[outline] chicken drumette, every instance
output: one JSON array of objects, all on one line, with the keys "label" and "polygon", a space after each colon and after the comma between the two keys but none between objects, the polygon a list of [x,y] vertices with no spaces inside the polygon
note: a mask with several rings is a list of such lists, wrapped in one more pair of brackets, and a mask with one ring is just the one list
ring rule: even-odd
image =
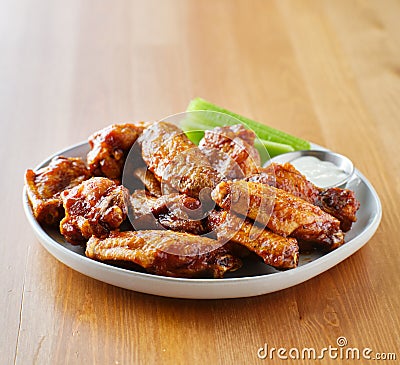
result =
[{"label": "chicken drumette", "polygon": [[25,172],[25,181],[28,197],[33,209],[33,213],[38,222],[50,225],[56,224],[60,221],[64,214],[60,194],[63,190],[71,188],[79,184],[90,177],[89,171],[81,158],[69,158],[61,156],[57,156],[50,161],[49,165],[40,169],[36,172],[30,169]]},{"label": "chicken drumette", "polygon": [[158,198],[148,195],[144,190],[136,190],[131,197],[131,201],[134,219],[132,223],[135,229],[165,229],[196,234],[202,234],[205,230],[202,223],[201,218],[203,218],[203,212],[201,208],[201,203],[196,199],[183,194],[174,194],[164,195]]},{"label": "chicken drumette", "polygon": [[65,211],[65,216],[60,224],[60,232],[63,234],[67,241],[73,244],[80,244],[84,243],[93,235],[97,237],[104,237],[108,235],[110,231],[118,228],[127,217],[129,206],[129,192],[125,187],[116,185],[114,182],[106,178],[98,177],[94,177],[71,189],[64,191],[61,195],[62,200]]},{"label": "chicken drumette", "polygon": [[123,169],[126,157],[135,142],[142,132],[150,123],[139,122],[135,124],[130,123],[124,124],[114,124],[96,132],[88,139],[91,150],[87,156],[87,162],[92,174],[96,176],[104,176],[111,179],[121,179]]},{"label": "chicken drumette", "polygon": [[254,145],[256,136],[253,131],[246,129],[243,125],[239,124],[231,126],[217,127],[212,130],[206,130],[203,138],[199,144],[199,148],[208,159],[213,167],[223,176],[228,179],[239,179],[257,173],[260,167],[260,157],[258,152]]}]

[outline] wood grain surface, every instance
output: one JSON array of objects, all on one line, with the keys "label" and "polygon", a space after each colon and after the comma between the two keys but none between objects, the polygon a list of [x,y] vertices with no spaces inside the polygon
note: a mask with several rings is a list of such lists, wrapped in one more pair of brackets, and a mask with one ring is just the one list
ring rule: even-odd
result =
[{"label": "wood grain surface", "polygon": [[[375,352],[400,354],[400,216],[399,212],[400,192],[400,2],[393,0],[350,1],[309,0],[295,1],[231,0],[61,1],[5,0],[0,3],[0,47],[1,209],[0,282],[0,364],[206,364],[311,363],[299,360],[260,360],[256,353],[261,346],[292,348],[336,346],[336,338],[346,336],[349,346],[371,349]],[[123,290],[86,277],[61,264],[42,248],[24,217],[21,201],[24,171],[60,149],[86,139],[92,132],[113,122],[157,119],[185,110],[189,99],[201,96],[235,111],[347,155],[375,186],[383,206],[383,220],[374,237],[360,251],[330,270],[302,284],[276,293],[252,298],[210,301],[169,299]],[[326,358],[319,363],[340,364],[342,360]],[[368,363],[397,363],[377,360]],[[360,359],[345,363],[364,363]]]}]

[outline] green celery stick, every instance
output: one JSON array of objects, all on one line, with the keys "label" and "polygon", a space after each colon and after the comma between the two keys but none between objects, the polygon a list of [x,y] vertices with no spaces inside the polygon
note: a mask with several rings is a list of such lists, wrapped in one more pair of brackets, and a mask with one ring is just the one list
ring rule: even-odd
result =
[{"label": "green celery stick", "polygon": [[289,152],[291,152],[295,151],[293,147],[289,145],[275,142],[271,141],[267,141],[260,139],[256,139],[255,142],[255,146],[259,152],[261,160],[262,165],[263,164],[271,158],[278,155]]},{"label": "green celery stick", "polygon": [[193,130],[195,131],[190,130],[186,130],[185,133],[188,138],[194,143],[197,145],[198,145],[200,141],[204,136],[204,131],[200,130]]},{"label": "green celery stick", "polygon": [[[279,130],[257,122],[215,105],[201,98],[194,98],[189,104],[187,110],[188,112],[193,111],[206,111],[224,113],[229,115],[237,119],[249,128],[253,130],[260,139],[264,140],[292,146],[296,150],[301,150],[310,149],[310,144],[309,142]],[[229,125],[236,124],[232,119],[225,118],[217,113],[206,113],[198,115],[204,125],[209,125],[214,127],[229,124]]]}]

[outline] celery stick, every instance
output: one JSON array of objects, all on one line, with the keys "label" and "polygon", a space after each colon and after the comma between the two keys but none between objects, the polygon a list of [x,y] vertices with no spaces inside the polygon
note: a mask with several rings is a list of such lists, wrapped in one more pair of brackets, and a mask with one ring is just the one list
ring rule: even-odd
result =
[{"label": "celery stick", "polygon": [[[257,122],[215,105],[201,98],[194,98],[189,104],[187,111],[212,111],[227,114],[237,119],[255,132],[258,137],[264,140],[289,145],[291,146],[296,150],[310,149],[310,144],[309,142],[276,129]],[[224,117],[217,114],[207,113],[202,118],[202,124],[216,126],[220,126],[233,123],[231,122],[224,122]]]},{"label": "celery stick", "polygon": [[186,130],[185,133],[188,138],[194,143],[197,145],[198,145],[200,141],[204,136],[204,131],[200,130],[196,130],[192,131],[190,130]]},{"label": "celery stick", "polygon": [[255,146],[259,152],[262,164],[266,162],[268,160],[273,157],[284,153],[291,152],[295,151],[293,147],[289,145],[275,142],[271,141],[267,141],[259,139],[255,139]]}]

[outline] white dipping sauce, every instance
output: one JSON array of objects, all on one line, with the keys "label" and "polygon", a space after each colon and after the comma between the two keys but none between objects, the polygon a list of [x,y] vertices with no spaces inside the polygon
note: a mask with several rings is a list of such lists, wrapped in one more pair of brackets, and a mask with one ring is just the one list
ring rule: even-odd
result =
[{"label": "white dipping sauce", "polygon": [[335,185],[347,177],[347,174],[342,170],[332,163],[327,161],[322,161],[315,157],[309,156],[304,156],[296,159],[290,162],[295,168],[305,175],[307,179],[316,185],[323,188]]}]

